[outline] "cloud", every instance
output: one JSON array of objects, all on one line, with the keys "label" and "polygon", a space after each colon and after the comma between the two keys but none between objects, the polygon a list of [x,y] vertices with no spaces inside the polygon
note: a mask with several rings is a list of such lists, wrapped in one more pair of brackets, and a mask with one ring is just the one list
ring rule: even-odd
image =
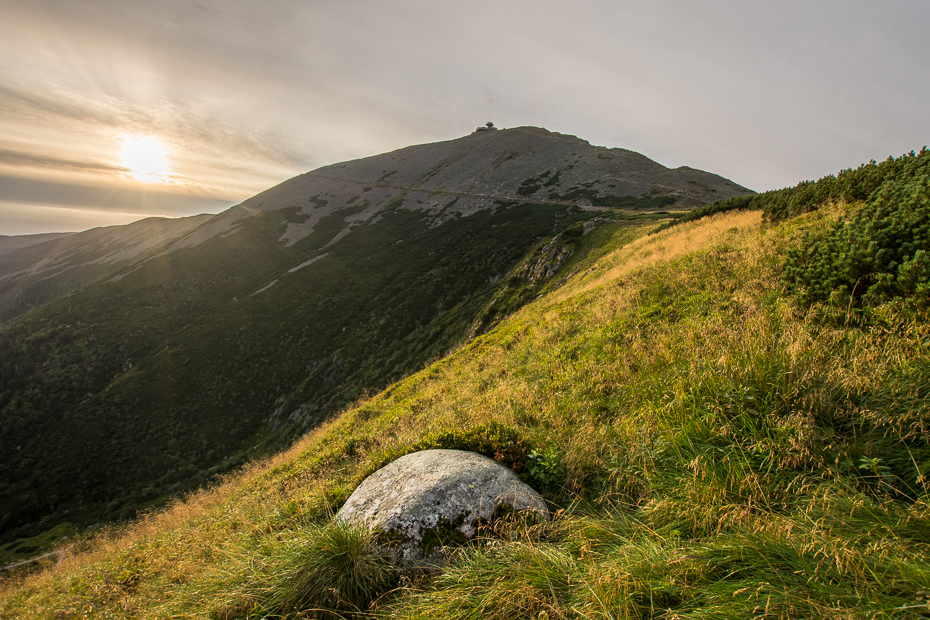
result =
[{"label": "cloud", "polygon": [[246,157],[258,162],[268,162],[291,167],[304,167],[308,158],[301,144],[285,131],[254,124],[254,120],[238,118],[236,100],[231,100],[178,97],[176,101],[165,98],[145,106],[102,93],[82,94],[57,88],[43,92],[26,88],[0,85],[0,108],[9,119],[56,126],[74,133],[91,134],[107,137],[128,133],[157,135],[176,144],[236,158]]},{"label": "cloud", "polygon": [[37,154],[21,151],[0,149],[0,165],[40,167],[41,168],[61,168],[71,170],[85,171],[108,174],[124,174],[129,171],[125,167],[85,160],[70,160],[48,155]]},{"label": "cloud", "polygon": [[195,195],[157,186],[121,186],[66,183],[0,174],[0,186],[3,190],[2,202],[75,207],[84,209],[89,208],[99,211],[117,211],[155,215],[178,216],[190,213],[215,212],[232,205],[235,201],[211,196]]},{"label": "cloud", "polygon": [[92,97],[45,85],[39,85],[31,89],[20,86],[6,85],[0,84],[0,108],[7,114],[27,119],[47,122],[50,118],[55,122],[86,122],[108,126],[116,126],[120,121],[117,109],[119,102],[110,97],[105,97],[98,93]]}]

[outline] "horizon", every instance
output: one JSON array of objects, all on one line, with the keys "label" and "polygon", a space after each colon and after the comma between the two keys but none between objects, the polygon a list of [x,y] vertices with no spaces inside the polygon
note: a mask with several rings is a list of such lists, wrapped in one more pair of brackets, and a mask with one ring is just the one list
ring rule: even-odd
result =
[{"label": "horizon", "polygon": [[317,167],[465,135],[490,119],[502,128],[528,125],[577,136],[595,145],[634,150],[670,168],[686,166],[715,173],[756,191],[777,189],[920,148],[930,142],[930,123],[921,104],[930,96],[930,48],[920,26],[930,20],[930,6],[911,0],[874,5],[863,0],[748,6],[735,0],[715,0],[700,7],[670,0],[641,5],[590,0],[567,9],[519,0],[502,7],[488,2],[459,7],[404,0],[386,6],[278,1],[260,8],[244,1],[155,6],[141,2],[43,0],[23,6],[3,0],[5,17],[0,36],[0,235],[75,232],[157,216],[176,217],[219,212],[271,186]]}]

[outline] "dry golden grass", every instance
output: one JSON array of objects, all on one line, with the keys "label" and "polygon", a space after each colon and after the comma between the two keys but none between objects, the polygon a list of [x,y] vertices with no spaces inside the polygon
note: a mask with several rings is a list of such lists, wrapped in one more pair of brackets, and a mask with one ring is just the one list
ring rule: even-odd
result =
[{"label": "dry golden grass", "polygon": [[758,230],[762,222],[761,211],[732,211],[695,221],[685,223],[650,236],[643,236],[603,258],[588,274],[574,280],[551,297],[557,302],[600,286],[620,280],[624,276],[642,268],[672,261],[690,253],[706,249],[728,238],[744,237]]}]

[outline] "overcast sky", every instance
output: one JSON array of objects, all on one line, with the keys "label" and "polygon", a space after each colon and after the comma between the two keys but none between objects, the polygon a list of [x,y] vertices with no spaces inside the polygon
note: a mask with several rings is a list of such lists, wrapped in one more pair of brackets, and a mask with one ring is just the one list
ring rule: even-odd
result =
[{"label": "overcast sky", "polygon": [[[717,173],[758,191],[781,187],[922,147],[930,141],[930,3],[925,0],[781,0],[773,3],[744,0],[509,0],[0,0],[0,235],[68,231],[128,222],[151,215],[177,216],[219,211],[287,178],[325,164],[372,155],[409,145],[460,137],[489,119],[501,127],[532,125],[579,136],[596,145],[633,149],[669,167],[687,165]],[[161,143],[164,169],[156,178],[140,179],[122,153],[127,136]]]}]

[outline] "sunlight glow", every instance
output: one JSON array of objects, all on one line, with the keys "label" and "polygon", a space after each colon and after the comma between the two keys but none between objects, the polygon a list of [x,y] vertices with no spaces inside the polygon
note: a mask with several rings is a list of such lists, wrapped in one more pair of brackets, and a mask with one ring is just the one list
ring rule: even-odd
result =
[{"label": "sunlight glow", "polygon": [[168,181],[168,176],[171,172],[165,156],[165,149],[163,143],[155,137],[149,136],[127,135],[122,138],[122,148],[121,161],[123,166],[128,169],[132,177],[142,182],[155,183],[164,183]]}]

